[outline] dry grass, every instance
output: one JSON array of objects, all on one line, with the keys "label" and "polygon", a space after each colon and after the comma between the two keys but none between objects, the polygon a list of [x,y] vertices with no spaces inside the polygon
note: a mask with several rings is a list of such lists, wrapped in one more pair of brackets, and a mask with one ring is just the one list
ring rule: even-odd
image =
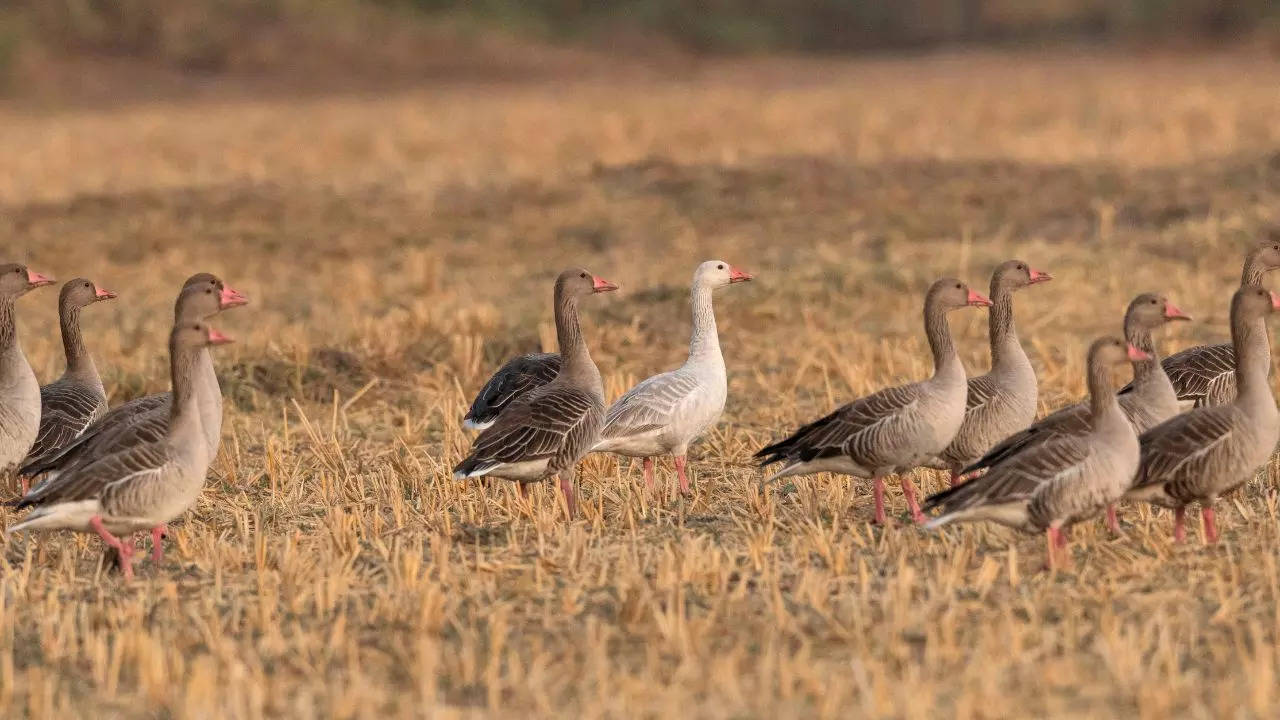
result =
[{"label": "dry grass", "polygon": [[[1280,97],[1273,63],[1231,58],[1093,59],[964,56],[846,64],[778,62],[706,67],[684,79],[438,87],[392,96],[129,106],[101,112],[0,110],[0,232],[12,254],[63,277],[84,273],[121,292],[121,300],[85,313],[91,343],[115,400],[164,387],[164,323],[175,287],[192,270],[216,270],[256,301],[217,323],[241,342],[218,353],[228,407],[222,451],[200,504],[175,530],[170,563],[126,586],[101,567],[97,540],[67,535],[9,542],[0,569],[0,712],[6,716],[690,716],[1277,716],[1280,604],[1275,468],[1222,509],[1223,544],[1172,548],[1167,515],[1126,507],[1126,539],[1079,527],[1072,571],[1038,575],[1040,541],[976,526],[926,536],[912,527],[869,528],[869,489],[846,478],[808,477],[761,495],[748,457],[763,441],[849,397],[926,371],[918,299],[932,277],[952,272],[981,285],[995,262],[1016,255],[1053,271],[1058,280],[1019,297],[1019,325],[1039,369],[1046,409],[1082,394],[1082,350],[1094,335],[1116,331],[1127,298],[1145,289],[1165,290],[1198,321],[1169,332],[1164,348],[1225,336],[1225,306],[1244,248],[1280,207]],[[758,282],[722,291],[717,302],[731,385],[724,423],[695,450],[693,501],[643,493],[636,474],[607,457],[591,457],[581,478],[584,518],[566,524],[549,486],[525,506],[509,486],[456,483],[447,474],[469,442],[458,423],[471,394],[504,356],[550,343],[549,278],[572,262],[623,283],[622,294],[594,299],[583,315],[610,394],[681,360],[688,327],[685,283],[696,261],[718,256],[757,272]],[[24,344],[42,379],[60,372],[51,290],[21,301]],[[954,321],[969,368],[985,367],[985,320],[974,310]]]}]

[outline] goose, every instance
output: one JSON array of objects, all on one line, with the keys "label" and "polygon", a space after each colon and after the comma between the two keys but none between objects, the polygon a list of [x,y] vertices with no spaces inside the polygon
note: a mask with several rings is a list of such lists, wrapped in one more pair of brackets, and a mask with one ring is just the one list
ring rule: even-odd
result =
[{"label": "goose", "polygon": [[1000,264],[993,273],[990,284],[989,338],[992,369],[988,373],[968,379],[964,420],[952,441],[938,456],[925,463],[929,467],[950,472],[950,482],[954,484],[961,469],[978,458],[996,442],[1028,426],[1035,418],[1038,390],[1035,372],[1019,341],[1013,318],[1013,295],[1017,290],[1052,280],[1051,274],[1031,268],[1026,262],[1014,259]]},{"label": "goose", "polygon": [[1185,538],[1185,509],[1195,501],[1201,504],[1205,543],[1217,542],[1214,509],[1215,500],[1249,481],[1258,467],[1267,462],[1280,437],[1280,418],[1268,379],[1270,364],[1266,320],[1280,305],[1280,296],[1256,285],[1239,289],[1232,298],[1230,317],[1234,352],[1236,397],[1228,403],[1192,409],[1151,429],[1141,435],[1141,461],[1136,481],[1125,497],[1174,509],[1174,540],[1180,544]]},{"label": "goose", "polygon": [[929,379],[896,387],[891,387],[852,402],[797,430],[794,434],[755,453],[762,467],[782,462],[782,467],[764,480],[765,484],[786,476],[828,471],[874,480],[875,524],[885,524],[884,477],[898,473],[914,520],[924,522],[910,479],[903,474],[946,448],[963,422],[967,391],[966,372],[955,350],[946,316],[949,311],[968,306],[990,307],[991,301],[954,278],[942,278],[929,287],[924,304],[924,324],[934,363],[934,374]]},{"label": "goose", "polygon": [[475,439],[470,454],[453,469],[454,480],[489,476],[516,481],[524,494],[526,484],[557,475],[570,518],[576,515],[574,484],[577,462],[597,443],[605,412],[601,377],[582,336],[578,316],[578,304],[582,297],[616,290],[618,286],[579,268],[565,270],[557,277],[554,288],[554,310],[560,356],[564,359],[560,370],[552,381],[516,399]]},{"label": "goose", "polygon": [[[1235,397],[1235,365],[1232,343],[1192,346],[1169,356],[1162,364],[1174,387],[1180,401],[1192,401],[1194,408],[1228,403]],[[1280,267],[1280,240],[1269,240],[1257,244],[1246,256],[1242,272],[1241,287],[1262,286],[1266,274]],[[1270,362],[1269,345],[1266,351],[1266,361]],[[1132,392],[1132,387],[1125,387],[1121,393]]]},{"label": "goose", "polygon": [[[1120,407],[1138,435],[1179,413],[1181,409],[1173,386],[1159,361],[1159,356],[1152,337],[1152,331],[1170,322],[1189,321],[1190,317],[1165,296],[1154,293],[1143,293],[1133,299],[1126,310],[1123,326],[1126,340],[1147,355],[1149,359],[1134,361],[1132,391],[1118,395]],[[1009,436],[990,450],[981,458],[961,470],[960,480],[965,481],[979,475],[1007,458],[1035,444],[1047,442],[1066,435],[1082,435],[1090,430],[1090,406],[1087,401],[1063,408],[1047,416],[1023,431]],[[1107,507],[1107,524],[1113,535],[1120,532],[1114,504]]]},{"label": "goose", "polygon": [[27,454],[36,438],[41,414],[40,387],[22,349],[18,338],[15,317],[15,301],[33,289],[51,284],[55,281],[18,263],[0,264],[0,471],[8,471],[16,467]]},{"label": "goose", "polygon": [[[57,380],[40,388],[41,416],[36,440],[23,461],[24,465],[46,454],[56,451],[81,434],[92,423],[107,411],[107,400],[102,381],[92,357],[86,348],[82,336],[79,317],[82,309],[92,304],[114,299],[116,294],[100,287],[86,278],[77,278],[63,285],[59,298],[59,317],[66,367],[64,374]],[[23,494],[29,489],[26,475],[20,477]]]},{"label": "goose", "polygon": [[[51,482],[68,469],[118,451],[134,434],[143,433],[158,436],[166,432],[171,412],[172,393],[164,392],[135,399],[108,412],[76,439],[62,448],[24,466],[18,473],[28,477],[44,476],[44,482]],[[199,273],[186,282],[175,304],[175,324],[205,321],[222,310],[247,304],[248,299],[211,274]],[[219,447],[222,416],[222,397],[210,351],[206,347],[197,354],[195,376],[197,398],[202,430],[210,459],[216,458]],[[152,561],[157,564],[163,561],[163,539],[168,535],[166,526],[152,528]]]},{"label": "goose", "polygon": [[925,502],[926,511],[941,508],[942,513],[925,526],[931,530],[956,521],[991,521],[1029,532],[1046,532],[1048,569],[1056,567],[1055,552],[1067,544],[1063,529],[1094,515],[1122,496],[1131,483],[1138,466],[1139,448],[1136,433],[1120,407],[1112,385],[1112,367],[1128,361],[1134,362],[1148,359],[1145,352],[1115,337],[1098,339],[1089,347],[1087,368],[1089,391],[1089,431],[1083,434],[1065,435],[1021,449],[990,469],[988,474],[931,496]]},{"label": "goose", "polygon": [[[110,410],[74,440],[63,447],[30,459],[19,471],[20,476],[31,477],[55,473],[107,448],[112,435],[117,431],[140,422],[159,423],[161,432],[170,412],[171,393],[164,392],[139,397]],[[223,310],[248,304],[248,299],[212,274],[200,272],[186,281],[175,303],[175,322],[205,320]],[[209,352],[200,355],[197,371],[197,382],[200,388],[202,422],[212,457],[216,455],[220,437],[222,397]]]},{"label": "goose", "polygon": [[624,394],[608,409],[601,437],[593,451],[614,453],[627,457],[642,458],[646,485],[652,489],[654,481],[653,455],[673,455],[681,494],[690,495],[685,458],[688,446],[717,422],[722,414],[727,396],[726,371],[712,305],[712,294],[715,289],[751,280],[754,276],[719,260],[710,260],[700,264],[694,273],[692,285],[693,328],[687,360],[680,368],[648,378]]},{"label": "goose", "polygon": [[131,559],[135,548],[129,535],[143,529],[161,527],[193,506],[204,484],[210,457],[201,422],[195,373],[200,353],[209,346],[225,344],[232,340],[201,322],[185,322],[175,326],[169,340],[173,394],[167,428],[161,434],[135,427],[128,440],[115,450],[66,471],[27,494],[17,506],[34,510],[7,531],[8,536],[21,531],[64,529],[96,534],[110,547],[115,549],[126,580],[132,579]]},{"label": "goose", "polygon": [[561,356],[557,353],[535,353],[518,356],[508,361],[487,381],[473,401],[468,412],[464,417],[463,427],[472,430],[482,430],[491,426],[502,411],[518,398],[554,379],[561,367]]}]

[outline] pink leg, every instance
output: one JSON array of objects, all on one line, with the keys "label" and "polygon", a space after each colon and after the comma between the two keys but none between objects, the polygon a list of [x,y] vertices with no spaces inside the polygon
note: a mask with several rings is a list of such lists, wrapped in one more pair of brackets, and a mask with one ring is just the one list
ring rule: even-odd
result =
[{"label": "pink leg", "polygon": [[655,483],[655,475],[654,462],[651,457],[645,457],[642,462],[645,485],[648,489],[653,490]]},{"label": "pink leg", "polygon": [[1106,509],[1107,527],[1113,535],[1119,535],[1120,531],[1116,506],[1113,504],[1109,504]]},{"label": "pink leg", "polygon": [[90,525],[99,535],[107,545],[115,549],[118,555],[120,566],[126,581],[132,580],[133,575],[131,565],[131,558],[134,550],[132,542],[126,544],[111,534],[105,527],[100,516],[95,515],[90,520]]},{"label": "pink leg", "polygon": [[913,520],[918,524],[923,524],[927,522],[927,518],[922,512],[918,503],[914,485],[908,476],[902,474],[901,479],[901,486],[907,500]]},{"label": "pink leg", "polygon": [[569,518],[572,519],[576,517],[576,503],[574,485],[574,478],[572,474],[561,473],[559,483],[566,502]]},{"label": "pink leg", "polygon": [[955,470],[950,471],[948,486],[950,487],[954,487],[961,482],[961,478]]},{"label": "pink leg", "polygon": [[1070,537],[1070,528],[1061,528],[1057,530],[1056,536],[1057,548],[1060,549],[1065,549],[1068,545]]},{"label": "pink leg", "polygon": [[1046,535],[1047,553],[1045,569],[1051,571],[1057,567],[1056,558],[1057,549],[1065,545],[1063,538],[1059,529],[1052,526],[1046,529]]},{"label": "pink leg", "polygon": [[151,557],[153,564],[161,564],[163,561],[164,548],[163,550],[163,541],[169,532],[166,525],[162,524],[152,528],[151,533],[152,545],[153,545]]},{"label": "pink leg", "polygon": [[681,495],[687,496],[691,495],[688,479],[686,473],[686,458],[683,454],[675,457],[674,461],[679,481]]},{"label": "pink leg", "polygon": [[874,489],[875,511],[873,523],[879,525],[884,526],[887,522],[885,510],[885,484],[882,477],[876,477],[874,480]]},{"label": "pink leg", "polygon": [[21,495],[24,496],[29,492],[30,486],[30,481],[28,477],[24,476],[20,476],[19,479],[21,490]]},{"label": "pink leg", "polygon": [[1216,529],[1215,512],[1212,506],[1207,505],[1202,507],[1202,516],[1204,524],[1204,543],[1210,544],[1218,542],[1218,533]]},{"label": "pink leg", "polygon": [[1174,529],[1174,544],[1180,544],[1185,541],[1185,507],[1180,507],[1175,510]]}]

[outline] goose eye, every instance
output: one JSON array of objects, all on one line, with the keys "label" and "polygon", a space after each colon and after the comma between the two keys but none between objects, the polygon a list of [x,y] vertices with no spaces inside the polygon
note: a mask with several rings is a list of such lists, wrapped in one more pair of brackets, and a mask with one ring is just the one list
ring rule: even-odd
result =
[{"label": "goose eye", "polygon": [[580,277],[585,279],[588,276],[584,273],[583,272],[580,276]]},{"label": "goose eye", "polygon": [[724,265],[722,264],[718,265],[717,264],[717,269],[722,270],[724,269]]},{"label": "goose eye", "polygon": [[962,289],[962,285],[961,284],[957,284],[955,285],[956,289]]},{"label": "goose eye", "polygon": [[83,287],[87,288],[90,287],[90,283],[86,282],[87,283],[84,283]]}]

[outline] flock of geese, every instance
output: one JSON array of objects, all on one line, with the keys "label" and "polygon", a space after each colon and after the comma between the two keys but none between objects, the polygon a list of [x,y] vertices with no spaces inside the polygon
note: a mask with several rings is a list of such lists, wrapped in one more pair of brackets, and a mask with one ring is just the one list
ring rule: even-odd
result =
[{"label": "flock of geese", "polygon": [[[988,298],[953,278],[938,279],[925,294],[922,316],[935,370],[930,377],[856,399],[755,453],[763,467],[778,466],[764,481],[826,471],[872,481],[875,524],[886,524],[885,479],[897,475],[914,521],[931,528],[962,521],[988,521],[1047,536],[1047,567],[1058,565],[1072,525],[1105,512],[1112,532],[1119,532],[1115,505],[1126,498],[1173,509],[1175,541],[1184,541],[1186,507],[1200,504],[1206,542],[1217,541],[1214,502],[1250,479],[1280,441],[1280,417],[1269,385],[1270,355],[1266,317],[1280,309],[1280,297],[1261,287],[1264,274],[1280,266],[1280,241],[1252,247],[1230,307],[1231,343],[1191,347],[1161,361],[1152,336],[1163,324],[1190,318],[1165,296],[1147,293],[1134,297],[1123,318],[1123,336],[1095,339],[1087,353],[1088,399],[1036,420],[1038,381],[1014,327],[1013,293],[1053,279],[1018,259],[1004,262],[993,271]],[[17,338],[14,303],[27,292],[55,281],[20,264],[0,265],[0,468],[16,468],[23,494],[8,504],[30,511],[6,532],[63,529],[96,534],[114,551],[126,579],[131,577],[135,533],[150,531],[153,563],[162,562],[167,525],[194,505],[219,446],[223,403],[209,348],[232,341],[208,324],[213,316],[248,300],[208,272],[191,276],[178,294],[169,341],[172,392],[141,397],[109,410],[101,379],[80,331],[80,312],[116,295],[81,277],[62,285],[58,313],[67,369],[55,382],[40,387]],[[693,329],[687,361],[675,369],[646,379],[607,407],[600,375],[580,330],[579,303],[618,286],[581,269],[565,270],[554,281],[554,314],[559,352],[524,355],[508,361],[480,390],[464,419],[464,427],[479,431],[468,455],[453,470],[454,479],[492,477],[514,481],[525,496],[528,484],[558,477],[567,512],[574,517],[576,464],[591,451],[641,459],[646,486],[654,487],[654,457],[672,456],[681,494],[691,493],[685,458],[689,446],[718,422],[726,401],[728,383],[711,300],[715,289],[753,279],[751,274],[714,259],[698,265],[692,283]],[[969,378],[952,341],[947,314],[966,307],[989,307],[990,372]],[[919,467],[949,471],[951,486],[920,503],[909,474]],[[1124,364],[1132,365],[1133,380],[1116,393],[1112,375]]]}]

